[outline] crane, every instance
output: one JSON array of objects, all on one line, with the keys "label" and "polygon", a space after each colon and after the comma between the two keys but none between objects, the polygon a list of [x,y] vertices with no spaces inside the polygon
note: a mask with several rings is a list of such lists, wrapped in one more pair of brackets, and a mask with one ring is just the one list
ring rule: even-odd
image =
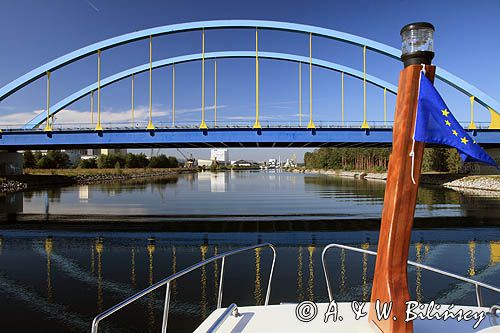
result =
[{"label": "crane", "polygon": [[196,167],[197,165],[196,160],[191,153],[189,158],[178,148],[175,149],[186,159],[186,167],[190,169]]}]

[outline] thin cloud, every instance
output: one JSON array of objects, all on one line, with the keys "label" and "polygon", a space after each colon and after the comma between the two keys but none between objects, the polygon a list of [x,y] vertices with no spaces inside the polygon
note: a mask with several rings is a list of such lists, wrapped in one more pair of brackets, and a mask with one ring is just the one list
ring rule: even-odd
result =
[{"label": "thin cloud", "polygon": [[[65,109],[58,112],[54,117],[54,125],[89,125],[91,122],[91,115],[90,110],[81,110]],[[27,112],[18,112],[4,115],[0,115],[0,126],[15,127],[21,127],[36,116],[40,114],[44,114],[46,110],[35,110]],[[112,107],[101,111],[101,124],[124,124],[131,123],[132,119],[132,114],[131,109],[119,111],[115,111]],[[149,106],[139,106],[134,109],[134,122],[145,122],[149,120]],[[171,121],[171,119],[164,119],[172,117],[172,110],[153,107],[152,111],[153,115],[153,120],[162,121]],[[176,116],[181,115],[193,114],[201,111],[201,107],[197,108],[183,108],[175,110]],[[205,107],[205,111],[210,111],[214,109],[214,105]],[[97,120],[97,112],[94,110],[94,119],[93,123],[95,124]],[[176,117],[180,122],[191,120]],[[226,108],[226,105],[218,105],[217,108],[222,109]]]},{"label": "thin cloud", "polygon": [[99,8],[98,8],[89,0],[85,0],[86,3],[93,9],[97,12],[100,12]]}]

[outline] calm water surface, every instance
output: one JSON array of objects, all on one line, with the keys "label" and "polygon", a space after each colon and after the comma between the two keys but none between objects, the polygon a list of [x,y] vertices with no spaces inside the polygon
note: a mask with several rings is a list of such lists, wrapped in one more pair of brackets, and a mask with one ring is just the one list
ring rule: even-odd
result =
[{"label": "calm water surface", "polygon": [[[335,242],[376,250],[378,223],[381,214],[385,184],[324,176],[267,172],[212,173],[98,185],[81,186],[5,195],[0,198],[0,316],[5,331],[34,332],[89,332],[92,318],[98,313],[157,281],[189,265],[219,253],[240,247],[268,241],[276,245],[278,254],[270,303],[293,302],[304,300],[327,301],[327,293],[319,254],[327,243]],[[471,196],[435,187],[420,188],[410,255],[413,260],[496,285],[500,285],[500,197]],[[219,262],[211,264],[180,279],[172,285],[169,332],[190,332],[215,308],[221,266]],[[254,305],[264,303],[272,256],[267,248],[228,258],[225,267],[223,304]],[[358,254],[332,250],[328,258],[336,301],[369,300],[374,262],[372,258]],[[160,332],[164,293],[163,289],[103,321],[103,330],[111,332]],[[412,296],[421,301],[474,304],[475,298],[473,288],[441,276],[410,268],[409,279]],[[499,302],[499,297],[484,291],[485,303]]]}]

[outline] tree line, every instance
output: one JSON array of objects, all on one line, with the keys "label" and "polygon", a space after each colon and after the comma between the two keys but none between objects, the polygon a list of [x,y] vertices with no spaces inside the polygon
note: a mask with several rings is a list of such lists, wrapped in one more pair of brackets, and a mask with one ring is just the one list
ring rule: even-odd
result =
[{"label": "tree line", "polygon": [[[348,171],[353,170],[379,172],[387,171],[391,148],[321,148],[311,152],[306,152],[304,156],[305,167],[311,169],[321,169],[344,170]],[[424,152],[423,164],[422,167],[424,171],[434,171],[458,173],[462,164],[460,157],[455,149],[441,148],[426,148]]]},{"label": "tree line", "polygon": [[72,163],[68,154],[64,152],[56,150],[49,150],[45,155],[39,151],[33,152],[28,150],[24,152],[24,168],[53,169],[73,168],[76,167],[86,169],[101,168],[99,169],[110,168],[175,168],[179,167],[179,163],[176,157],[172,156],[167,156],[163,154],[149,158],[143,153],[138,154],[126,153],[114,153],[101,155],[96,158],[81,159],[76,163]]}]

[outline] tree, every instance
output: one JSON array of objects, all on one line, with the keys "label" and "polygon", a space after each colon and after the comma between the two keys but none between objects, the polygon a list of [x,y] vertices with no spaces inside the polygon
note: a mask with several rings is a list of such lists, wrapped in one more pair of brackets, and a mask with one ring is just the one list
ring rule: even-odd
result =
[{"label": "tree", "polygon": [[68,167],[70,163],[69,157],[66,153],[59,151],[53,150],[49,150],[46,155],[38,159],[37,164],[38,168],[51,169],[59,169]]},{"label": "tree", "polygon": [[23,164],[24,168],[36,168],[37,164],[37,160],[36,160],[35,156],[31,150],[26,150],[23,155],[24,159],[24,163]]},{"label": "tree", "polygon": [[125,167],[128,168],[137,168],[138,166],[138,160],[135,154],[129,153],[126,156],[125,163]]},{"label": "tree", "polygon": [[454,173],[459,173],[462,166],[462,161],[460,156],[456,149],[448,149],[448,155],[446,160],[447,166],[447,171]]},{"label": "tree", "polygon": [[149,167],[152,168],[168,168],[169,166],[169,161],[167,157],[164,155],[163,154],[156,156],[152,156],[149,162]]},{"label": "tree", "polygon": [[424,152],[423,165],[423,171],[433,171],[444,172],[448,171],[448,166],[447,159],[449,154],[447,148],[425,148]]},{"label": "tree", "polygon": [[116,164],[116,163],[120,163],[120,167],[125,167],[126,163],[126,155],[122,153],[118,153],[114,154],[113,153],[108,155],[104,154],[99,156],[97,160],[97,164],[98,168],[114,168]]},{"label": "tree", "polygon": [[306,168],[323,169],[363,170],[366,171],[370,170],[377,171],[382,171],[387,170],[388,162],[390,154],[390,149],[386,148],[321,148],[311,152],[305,153],[304,158]]},{"label": "tree", "polygon": [[79,167],[83,169],[92,169],[97,168],[97,161],[95,158],[91,158],[89,159],[84,159],[80,160]]},{"label": "tree", "polygon": [[179,165],[179,163],[176,157],[173,156],[169,156],[168,159],[169,163],[169,167],[172,168],[177,168]]},{"label": "tree", "polygon": [[53,168],[53,164],[51,160],[51,159],[46,156],[44,156],[38,160],[37,163],[37,167],[41,169],[51,169]]}]

